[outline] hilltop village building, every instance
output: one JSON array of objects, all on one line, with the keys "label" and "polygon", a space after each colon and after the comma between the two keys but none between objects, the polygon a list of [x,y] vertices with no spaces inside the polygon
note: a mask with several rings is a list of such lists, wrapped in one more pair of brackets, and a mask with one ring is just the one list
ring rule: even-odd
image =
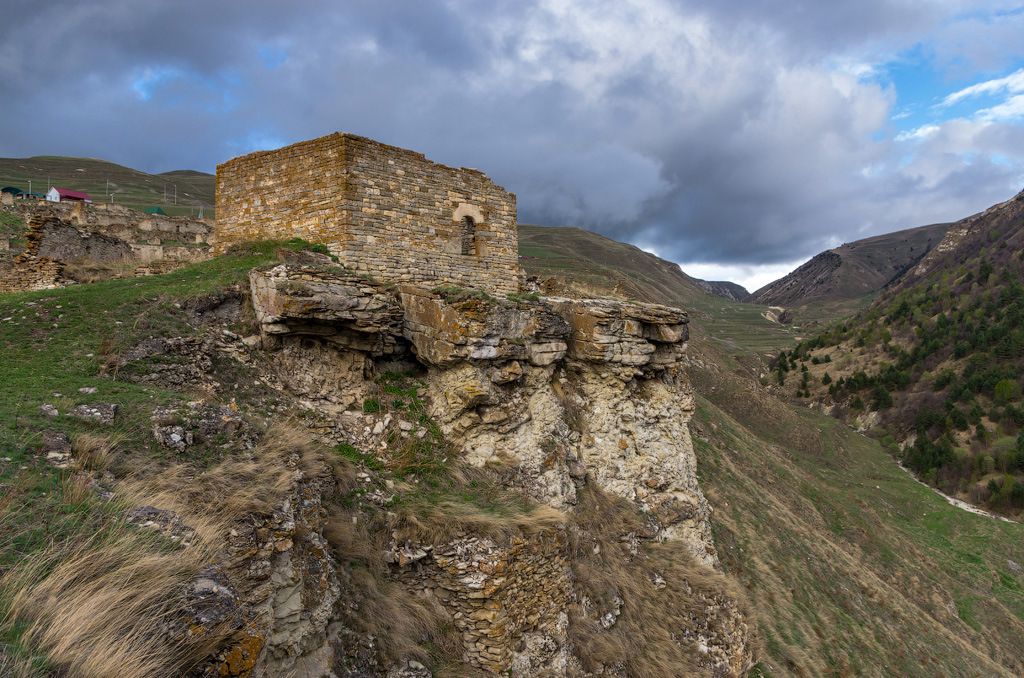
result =
[{"label": "hilltop village building", "polygon": [[520,289],[515,197],[475,169],[449,167],[430,161],[422,154],[347,133],[336,133],[271,151],[257,152],[236,158],[217,166],[215,251],[222,251],[232,244],[251,240],[300,238],[326,246],[348,268],[390,281],[425,284],[451,284],[503,295]]},{"label": "hilltop village building", "polygon": [[50,202],[61,202],[66,201],[91,203],[93,198],[87,193],[63,188],[51,187],[46,194],[45,199]]}]

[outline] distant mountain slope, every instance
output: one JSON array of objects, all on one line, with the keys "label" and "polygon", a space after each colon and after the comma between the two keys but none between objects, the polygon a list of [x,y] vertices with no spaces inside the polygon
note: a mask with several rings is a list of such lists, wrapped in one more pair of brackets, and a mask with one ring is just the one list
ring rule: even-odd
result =
[{"label": "distant mountain slope", "polygon": [[685,274],[678,265],[637,248],[579,228],[538,226],[519,224],[520,262],[529,275],[538,276],[545,293],[569,296],[611,296],[679,306],[700,321],[692,323],[698,341],[710,340],[734,354],[773,353],[794,343],[793,331],[763,318],[764,308],[753,304],[740,303],[709,292],[700,281]]},{"label": "distant mountain slope", "polygon": [[0,158],[0,186],[13,186],[27,191],[31,180],[31,191],[44,194],[51,185],[88,192],[96,202],[113,202],[136,208],[159,206],[169,214],[193,214],[202,206],[205,214],[211,215],[215,201],[215,180],[213,175],[191,170],[177,170],[161,174],[150,174],[102,160],[56,156],[36,156],[28,158]]},{"label": "distant mountain slope", "polygon": [[736,301],[745,301],[751,295],[742,285],[728,281],[710,281],[695,279],[698,284],[704,289],[712,294]]},{"label": "distant mountain slope", "polygon": [[[801,396],[817,400],[837,414],[859,422],[862,427],[882,426],[893,443],[901,442],[903,461],[926,480],[958,498],[1011,514],[1024,514],[1024,192],[1014,198],[951,225],[941,243],[888,287],[869,309],[800,346],[777,360],[778,380]],[[787,373],[797,367],[801,374],[787,378]]]},{"label": "distant mountain slope", "polygon": [[791,307],[810,302],[829,302],[855,299],[876,292],[915,264],[942,239],[949,224],[934,224],[859,240],[819,254],[786,276],[751,293],[751,301],[768,305]]}]

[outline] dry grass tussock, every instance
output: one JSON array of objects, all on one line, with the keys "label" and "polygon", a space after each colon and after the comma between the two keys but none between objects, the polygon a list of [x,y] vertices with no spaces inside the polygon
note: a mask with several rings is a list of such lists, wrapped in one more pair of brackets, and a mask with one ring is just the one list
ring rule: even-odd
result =
[{"label": "dry grass tussock", "polygon": [[15,622],[27,625],[21,639],[26,645],[43,650],[50,664],[68,669],[70,675],[92,678],[179,675],[207,655],[223,637],[216,630],[188,639],[180,626],[186,618],[188,584],[207,561],[208,552],[205,548],[173,549],[155,535],[142,533],[117,523],[88,538],[53,545],[32,556],[0,578],[0,586],[5,598],[12,592],[4,624]]},{"label": "dry grass tussock", "polygon": [[14,658],[4,653],[1,645],[0,647],[0,675],[4,678],[42,678],[42,674],[34,664],[32,658]]},{"label": "dry grass tussock", "polygon": [[500,541],[515,535],[531,535],[566,524],[564,514],[545,505],[536,504],[523,493],[504,487],[490,470],[458,465],[450,471],[450,475],[433,488],[419,489],[406,495],[390,512],[382,529],[387,534],[394,534],[396,539],[438,544],[469,535],[490,538]]},{"label": "dry grass tussock", "polygon": [[[571,610],[570,636],[586,669],[595,671],[599,665],[617,667],[628,676],[664,676],[705,675],[710,668],[701,665],[695,637],[691,633],[702,621],[713,628],[716,620],[709,619],[705,607],[708,603],[734,605],[749,619],[742,592],[731,579],[696,562],[684,546],[677,542],[641,545],[634,555],[629,542],[622,537],[640,530],[641,518],[629,503],[589,487],[583,492],[571,533],[573,537],[571,563],[579,589],[589,601],[575,604]],[[597,617],[614,609],[621,604],[621,615],[610,629],[603,629]]]},{"label": "dry grass tussock", "polygon": [[[224,534],[247,513],[273,510],[290,487],[298,466],[313,470],[318,452],[305,437],[284,427],[270,430],[250,456],[229,459],[202,472],[174,466],[150,478],[125,481],[116,494],[125,507],[148,505],[176,512],[185,523],[196,530],[198,537],[185,549],[160,535],[127,524],[122,516],[108,519],[101,529],[42,547],[0,576],[0,625],[23,627],[22,644],[45,655],[49,664],[74,676],[84,678],[145,678],[180,675],[209,655],[229,630],[213,628],[191,638],[187,632],[189,584],[206,565],[215,560]],[[97,441],[75,440],[94,463],[106,448]],[[77,480],[72,480],[65,503],[87,501]],[[2,665],[2,675],[15,670]],[[90,476],[80,473],[71,479]]]},{"label": "dry grass tussock", "polygon": [[238,520],[251,513],[266,513],[274,510],[295,482],[298,470],[313,472],[323,454],[302,431],[286,426],[277,426],[267,431],[253,452],[231,457],[208,469],[200,470],[184,465],[172,466],[150,477],[125,480],[119,493],[134,506],[149,505],[174,512],[187,524],[196,530],[202,540],[208,543],[217,543],[224,533]]},{"label": "dry grass tussock", "polygon": [[65,276],[79,283],[90,283],[117,278],[133,277],[140,262],[133,259],[129,259],[107,262],[98,262],[85,258],[76,259],[65,262],[64,271]]},{"label": "dry grass tussock", "polygon": [[96,472],[102,472],[108,468],[120,442],[124,436],[104,436],[91,433],[78,433],[72,441],[73,456],[77,465],[86,470]]}]

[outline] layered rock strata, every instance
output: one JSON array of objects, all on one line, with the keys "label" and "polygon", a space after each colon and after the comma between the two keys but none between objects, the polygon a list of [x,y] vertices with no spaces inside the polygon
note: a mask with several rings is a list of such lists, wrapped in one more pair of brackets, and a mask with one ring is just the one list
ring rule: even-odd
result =
[{"label": "layered rock strata", "polygon": [[[428,413],[467,464],[497,469],[508,484],[570,515],[586,482],[634,503],[646,518],[642,533],[622,536],[634,540],[671,540],[680,543],[706,568],[718,566],[709,523],[710,508],[698,485],[695,458],[688,427],[695,403],[682,366],[688,334],[688,314],[671,307],[618,301],[551,298],[517,302],[496,300],[486,295],[454,295],[376,283],[313,257],[250,273],[253,304],[264,347],[275,351],[276,379],[316,409],[337,419],[337,436],[366,450],[383,450],[392,415],[366,415],[362,399],[384,365],[415,359],[424,366]],[[489,672],[518,671],[517,675],[583,675],[566,639],[567,609],[575,596],[564,531],[556,528],[499,542],[471,536],[447,544],[395,545],[394,576],[412,589],[440,599],[463,636],[466,663]],[[750,659],[745,640],[710,638],[724,676]],[[733,630],[747,628],[734,607],[717,611]],[[404,422],[397,435],[415,435],[415,425]]]}]

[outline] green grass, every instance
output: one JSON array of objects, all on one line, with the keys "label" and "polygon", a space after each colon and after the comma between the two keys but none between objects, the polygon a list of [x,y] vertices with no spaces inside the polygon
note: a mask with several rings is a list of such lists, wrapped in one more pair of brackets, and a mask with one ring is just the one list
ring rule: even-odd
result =
[{"label": "green grass", "polygon": [[878,442],[853,432],[838,421],[801,408],[791,408],[772,400],[752,399],[732,375],[720,375],[716,390],[701,381],[695,422],[707,437],[695,437],[701,484],[714,507],[715,538],[725,570],[737,576],[752,595],[768,655],[762,660],[771,675],[994,675],[1019,673],[1024,655],[1024,597],[1021,578],[1007,572],[1007,561],[1024,558],[1024,527],[972,514],[952,506],[901,471]]},{"label": "green grass", "polygon": [[[69,496],[71,471],[52,468],[37,454],[44,430],[62,431],[72,438],[84,432],[120,440],[111,466],[117,474],[139,474],[148,465],[209,460],[223,440],[215,436],[182,457],[158,446],[151,434],[151,416],[155,406],[180,401],[188,395],[151,385],[112,378],[108,362],[122,351],[151,336],[187,336],[195,333],[194,320],[183,307],[188,301],[247,281],[249,269],[276,261],[278,249],[308,249],[306,242],[258,243],[239,248],[235,253],[162,275],[100,282],[44,291],[0,295],[0,402],[0,459],[0,484],[0,572],[50,544],[101,531],[123,508],[115,502],[103,502],[93,493]],[[121,408],[112,426],[84,421],[66,415],[76,404],[115,403]],[[0,633],[0,641],[16,656],[23,655],[15,626]],[[51,418],[39,412],[43,403],[55,405],[62,416]],[[217,377],[227,380],[236,377],[229,366],[218,368]],[[96,387],[95,394],[79,393],[81,387]],[[0,594],[0,619],[7,603]]]},{"label": "green grass", "polygon": [[[113,379],[107,362],[148,336],[185,336],[194,333],[188,313],[181,308],[184,302],[246,281],[249,269],[274,261],[280,247],[302,248],[296,244],[260,243],[233,254],[158,276],[107,281],[38,292],[0,294],[0,348],[4,356],[0,366],[0,456],[12,461],[0,463],[0,497],[15,492],[19,499],[8,507],[0,500],[0,517],[11,531],[27,530],[11,543],[0,540],[0,563],[75,527],[79,514],[60,504],[61,485],[68,472],[49,467],[37,454],[45,430],[63,431],[73,439],[76,434],[86,433],[117,437],[121,448],[131,450],[133,463],[148,459],[158,463],[170,454],[152,440],[150,416],[156,406],[182,400],[182,394],[151,385]],[[76,404],[116,403],[120,411],[111,426],[66,416]],[[61,415],[52,419],[39,410],[42,404],[54,405]],[[96,387],[96,394],[79,393],[82,387]],[[215,438],[208,441],[211,446],[220,442]],[[190,452],[201,457],[205,450]]]}]

